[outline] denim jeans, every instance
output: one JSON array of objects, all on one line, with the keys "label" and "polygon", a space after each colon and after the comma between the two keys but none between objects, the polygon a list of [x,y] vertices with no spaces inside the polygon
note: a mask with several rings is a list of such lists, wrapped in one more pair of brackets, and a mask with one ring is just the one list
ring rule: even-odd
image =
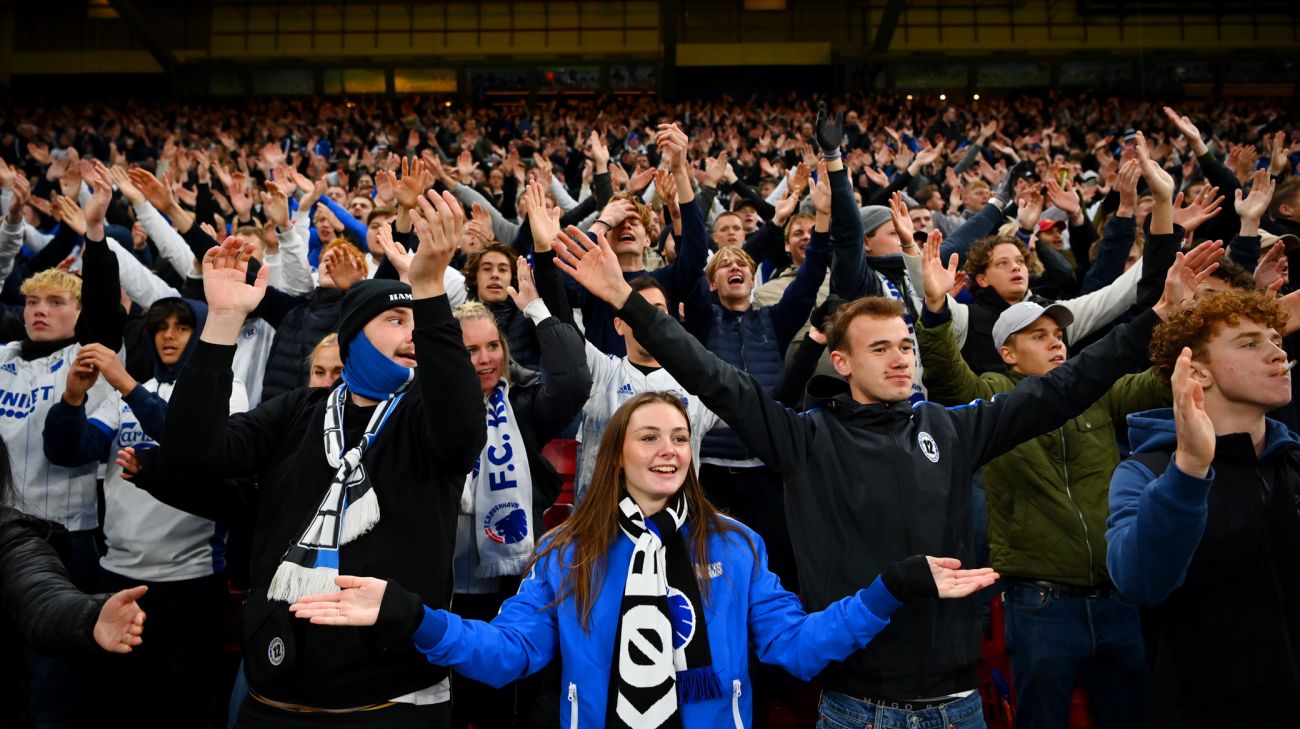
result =
[{"label": "denim jeans", "polygon": [[985,729],[981,697],[978,692],[935,708],[912,711],[890,705],[879,705],[863,701],[832,691],[823,691],[819,708],[819,718],[815,729]]},{"label": "denim jeans", "polygon": [[1082,679],[1097,726],[1121,729],[1140,726],[1150,684],[1138,609],[1116,597],[1074,597],[1062,595],[1031,582],[1009,581],[1005,586],[1005,616],[1007,649],[1010,655],[1017,700],[1017,729],[1065,729],[1068,725],[1076,679]]}]

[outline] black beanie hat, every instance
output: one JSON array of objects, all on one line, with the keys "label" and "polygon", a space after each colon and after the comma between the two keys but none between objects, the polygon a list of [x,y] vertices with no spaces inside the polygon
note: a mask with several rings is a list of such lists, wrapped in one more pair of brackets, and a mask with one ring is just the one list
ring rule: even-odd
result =
[{"label": "black beanie hat", "polygon": [[359,282],[348,290],[342,301],[339,320],[338,337],[341,361],[346,363],[349,344],[363,329],[368,322],[382,312],[392,308],[412,306],[413,299],[411,289],[408,284],[386,279],[373,279]]}]

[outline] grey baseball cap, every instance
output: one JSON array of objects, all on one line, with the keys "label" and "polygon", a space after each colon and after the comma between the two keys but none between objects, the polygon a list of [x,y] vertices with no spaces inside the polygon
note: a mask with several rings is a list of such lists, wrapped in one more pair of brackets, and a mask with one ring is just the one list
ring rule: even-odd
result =
[{"label": "grey baseball cap", "polygon": [[1073,316],[1069,309],[1060,304],[1051,304],[1045,308],[1039,304],[1031,301],[1023,301],[1008,308],[1002,312],[994,326],[992,334],[995,348],[1000,349],[1009,337],[1027,327],[1044,315],[1052,317],[1063,329],[1069,326],[1073,321]]}]

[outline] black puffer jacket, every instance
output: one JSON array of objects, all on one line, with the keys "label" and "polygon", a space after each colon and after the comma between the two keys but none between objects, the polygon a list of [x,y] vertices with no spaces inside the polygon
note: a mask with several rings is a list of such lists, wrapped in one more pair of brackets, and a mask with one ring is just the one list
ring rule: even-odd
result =
[{"label": "black puffer jacket", "polygon": [[107,595],[92,596],[81,592],[72,584],[57,551],[50,544],[68,538],[63,527],[7,507],[0,507],[0,601],[8,617],[31,646],[42,653],[55,654],[78,650],[94,650],[93,628]]},{"label": "black puffer jacket", "polygon": [[319,287],[306,296],[297,296],[269,287],[264,298],[251,317],[261,317],[277,330],[266,364],[262,396],[263,402],[283,393],[304,386],[307,381],[307,358],[315,347],[327,334],[336,331],[344,292],[336,288]]}]

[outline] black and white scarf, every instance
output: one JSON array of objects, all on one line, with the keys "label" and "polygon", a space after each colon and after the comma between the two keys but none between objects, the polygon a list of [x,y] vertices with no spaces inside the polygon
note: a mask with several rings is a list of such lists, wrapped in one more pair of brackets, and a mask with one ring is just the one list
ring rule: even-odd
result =
[{"label": "black and white scarf", "polygon": [[714,670],[698,583],[681,529],[689,517],[686,500],[679,492],[665,509],[646,520],[636,502],[626,494],[619,503],[619,528],[634,544],[622,599],[616,637],[616,652],[612,666],[605,726],[621,729],[645,729],[682,726],[679,705],[721,698],[723,694],[720,678]]},{"label": "black and white scarf", "polygon": [[405,385],[378,405],[358,443],[348,449],[345,442],[344,411],[349,395],[347,384],[340,384],[330,395],[326,403],[324,421],[324,448],[329,464],[337,470],[321,503],[297,541],[288,548],[274,575],[267,593],[269,599],[292,602],[306,595],[337,591],[334,579],[338,576],[340,547],[367,533],[380,521],[380,511],[377,498],[362,459],[407,391]]}]

